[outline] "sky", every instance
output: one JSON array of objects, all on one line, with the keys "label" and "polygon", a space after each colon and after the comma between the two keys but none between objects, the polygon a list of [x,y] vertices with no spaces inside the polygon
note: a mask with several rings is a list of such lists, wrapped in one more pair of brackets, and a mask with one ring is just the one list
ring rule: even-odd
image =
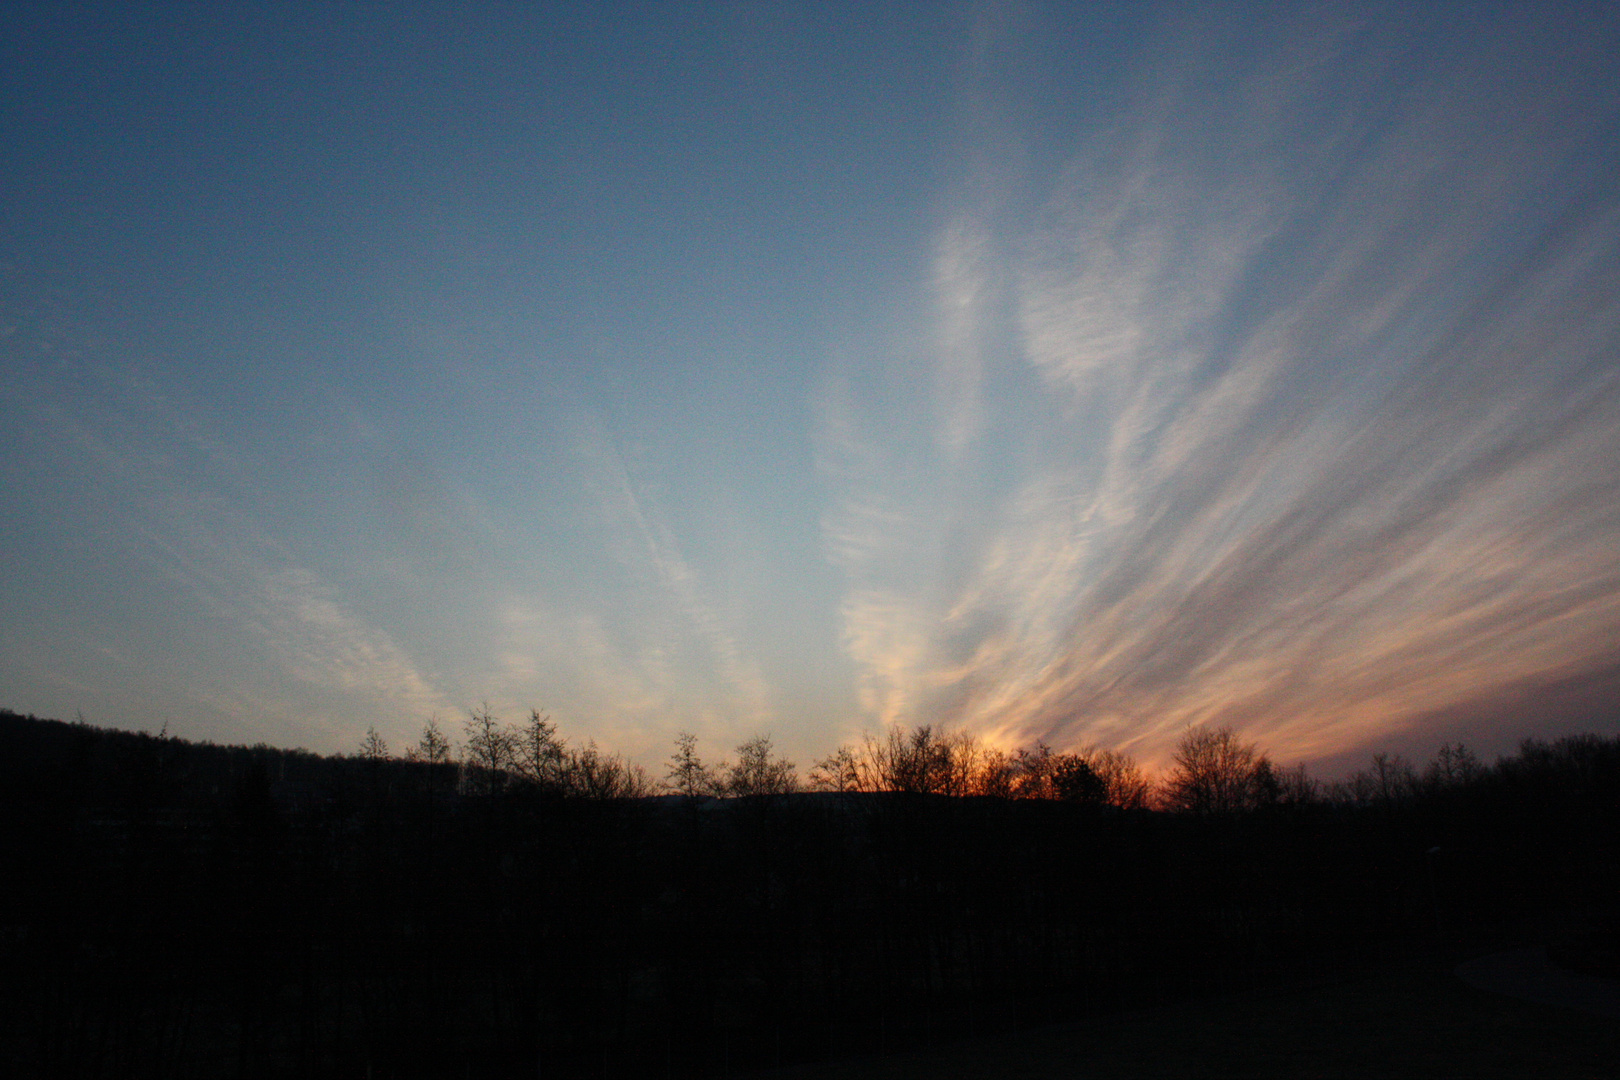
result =
[{"label": "sky", "polygon": [[472,707],[515,721],[538,707],[572,740],[624,753],[657,775],[682,730],[711,758],[760,733],[801,766],[890,723],[947,725],[998,746],[1113,747],[1158,765],[1190,724],[1228,724],[1284,762],[1343,770],[1384,749],[1423,759],[1446,741],[1500,753],[1524,738],[1620,729],[1620,16],[1613,4],[185,4],[24,4],[0,40],[0,708],[190,738],[352,752],[371,725],[400,751],[434,715],[454,734]]}]

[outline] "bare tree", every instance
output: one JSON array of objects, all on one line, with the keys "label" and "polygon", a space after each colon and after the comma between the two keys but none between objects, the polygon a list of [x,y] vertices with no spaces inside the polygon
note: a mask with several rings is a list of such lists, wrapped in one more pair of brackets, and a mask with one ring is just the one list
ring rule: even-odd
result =
[{"label": "bare tree", "polygon": [[974,793],[983,796],[1007,799],[1023,794],[1019,755],[1012,754],[993,748],[984,750],[980,756],[979,765],[974,784]]},{"label": "bare tree", "polygon": [[834,791],[910,791],[1009,798],[1037,798],[1106,803],[1128,810],[1147,807],[1153,788],[1139,764],[1123,753],[1089,746],[1067,753],[1056,753],[1045,742],[1010,752],[984,746],[974,737],[965,733],[946,735],[927,725],[916,728],[891,727],[881,739],[868,734],[859,748],[843,745],[814,765],[808,778],[812,789]]},{"label": "bare tree", "polygon": [[1280,774],[1268,757],[1261,755],[1254,764],[1250,780],[1249,806],[1275,807],[1283,801],[1283,786]]},{"label": "bare tree", "polygon": [[567,757],[564,741],[558,737],[555,723],[535,709],[531,709],[529,719],[512,732],[514,771],[525,780],[548,792],[561,792],[563,785],[563,775]]},{"label": "bare tree", "polygon": [[987,750],[977,736],[967,731],[958,731],[941,737],[945,752],[942,759],[939,792],[946,795],[966,796],[974,793],[982,771]]},{"label": "bare tree", "polygon": [[1097,805],[1108,803],[1110,794],[1108,782],[1084,755],[1077,753],[1066,753],[1053,756],[1048,770],[1050,796],[1067,802]]},{"label": "bare tree", "polygon": [[1301,806],[1319,801],[1322,787],[1318,780],[1310,775],[1302,761],[1291,768],[1280,771],[1277,775],[1280,786],[1280,801],[1282,805]]},{"label": "bare tree", "polygon": [[831,754],[815,763],[809,775],[810,786],[816,790],[840,792],[855,792],[869,789],[863,782],[862,762],[856,751],[847,745],[841,745]]},{"label": "bare tree", "polygon": [[427,793],[430,801],[439,789],[439,778],[453,766],[450,743],[443,733],[435,715],[424,726],[421,737],[417,744],[406,749],[406,761],[418,763],[425,766]]},{"label": "bare tree", "polygon": [[371,802],[375,808],[385,793],[392,786],[387,783],[388,778],[383,769],[390,756],[386,742],[373,725],[368,727],[366,735],[361,742],[357,757],[362,763]]},{"label": "bare tree", "polygon": [[1174,765],[1164,782],[1162,798],[1168,808],[1198,813],[1227,813],[1253,808],[1260,799],[1259,783],[1272,772],[1270,765],[1254,744],[1242,741],[1231,728],[1201,726],[1188,729],[1179,741],[1173,759]]},{"label": "bare tree", "polygon": [[1328,798],[1335,802],[1358,806],[1369,805],[1374,799],[1376,785],[1370,773],[1365,770],[1360,770],[1341,781],[1335,781],[1328,786]]},{"label": "bare tree", "polygon": [[697,736],[687,732],[680,732],[676,738],[676,752],[671,756],[665,782],[668,788],[691,799],[713,797],[721,794],[724,787],[719,770],[704,763],[696,752]]},{"label": "bare tree", "polygon": [[956,786],[957,777],[953,764],[953,749],[949,741],[931,725],[922,725],[908,731],[900,724],[891,727],[881,741],[869,734],[865,737],[864,754],[878,790],[912,793],[945,793]]},{"label": "bare tree", "polygon": [[1400,754],[1374,753],[1369,768],[1357,771],[1345,780],[1331,784],[1328,797],[1336,801],[1357,805],[1389,805],[1402,802],[1419,793],[1423,783],[1411,765]]},{"label": "bare tree", "polygon": [[1375,801],[1386,804],[1404,801],[1417,791],[1418,779],[1414,769],[1401,755],[1380,752],[1373,755],[1371,775],[1373,783],[1373,797]]},{"label": "bare tree", "polygon": [[1053,770],[1056,764],[1056,756],[1050,746],[1043,740],[1037,742],[1034,748],[1019,748],[1010,757],[1013,774],[1014,795],[1020,798],[1037,799],[1049,799],[1055,797]]},{"label": "bare tree", "polygon": [[361,741],[359,756],[367,761],[380,762],[386,760],[390,757],[386,742],[373,725],[368,728],[365,738]]},{"label": "bare tree", "polygon": [[1098,779],[1104,787],[1103,803],[1124,809],[1143,809],[1151,800],[1152,785],[1138,763],[1128,755],[1117,751],[1086,745],[1074,753]]},{"label": "bare tree", "polygon": [[1090,748],[1075,752],[1057,753],[1043,741],[1038,741],[1033,749],[1018,749],[1010,758],[1014,774],[1014,795],[1023,798],[1102,803],[1107,801],[1107,784],[1092,762],[1093,756],[1103,754]]},{"label": "bare tree", "polygon": [[1436,756],[1425,769],[1423,778],[1425,785],[1431,788],[1444,788],[1472,782],[1483,775],[1484,769],[1475,755],[1462,744],[1442,744]]},{"label": "bare tree", "polygon": [[406,750],[406,760],[434,765],[441,765],[449,762],[451,755],[449,742],[442,732],[436,717],[432,717],[425,725],[420,739],[417,744]]},{"label": "bare tree", "polygon": [[478,710],[469,710],[469,719],[465,721],[467,778],[479,794],[493,795],[504,787],[509,772],[516,764],[516,746],[512,733],[503,728],[486,703]]},{"label": "bare tree", "polygon": [[770,737],[761,735],[747,741],[737,747],[738,759],[730,768],[724,786],[726,793],[735,796],[757,796],[784,795],[796,791],[799,786],[793,763],[772,755],[772,743]]},{"label": "bare tree", "polygon": [[560,772],[561,790],[568,797],[596,800],[617,800],[641,798],[651,794],[652,786],[641,767],[628,765],[618,754],[603,755],[591,741],[579,751],[566,754]]}]

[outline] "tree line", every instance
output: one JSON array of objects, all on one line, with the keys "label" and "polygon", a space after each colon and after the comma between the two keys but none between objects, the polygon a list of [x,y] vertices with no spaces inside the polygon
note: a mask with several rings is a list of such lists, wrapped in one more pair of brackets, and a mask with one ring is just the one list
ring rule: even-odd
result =
[{"label": "tree line", "polygon": [[[1368,766],[1339,781],[1322,782],[1300,764],[1286,768],[1229,726],[1192,725],[1179,737],[1168,769],[1154,779],[1129,754],[1091,744],[1060,752],[1043,742],[1009,751],[989,746],[973,734],[928,724],[891,726],[881,735],[868,734],[814,762],[803,780],[792,763],[776,753],[771,736],[758,734],[735,747],[736,760],[704,760],[694,733],[678,732],[661,781],[655,782],[643,767],[599,750],[593,741],[571,747],[549,716],[534,708],[522,722],[503,724],[486,704],[467,713],[460,754],[435,717],[425,724],[418,740],[404,750],[403,761],[426,767],[429,776],[461,791],[486,795],[517,788],[565,798],[633,799],[671,792],[689,798],[740,798],[787,795],[801,792],[884,793],[1060,801],[1129,811],[1149,809],[1196,814],[1223,814],[1323,802],[1345,805],[1387,803],[1478,779],[1489,770],[1461,743],[1443,745],[1421,769],[1398,754],[1374,753]],[[358,757],[375,763],[392,759],[386,742],[373,726],[360,742]]]},{"label": "tree line", "polygon": [[1596,735],[1527,743],[1491,765],[1451,746],[1423,766],[1385,755],[1340,784],[1313,784],[1230,731],[1193,728],[1162,778],[1137,777],[1118,803],[1097,786],[1108,761],[1100,752],[992,751],[939,729],[895,729],[827,755],[840,769],[814,787],[761,736],[725,760],[707,760],[691,735],[677,738],[660,783],[588,742],[572,745],[537,711],[509,726],[481,707],[451,737],[436,721],[397,756],[373,730],[354,753],[331,757],[265,747],[225,747],[0,714],[0,1027],[0,1073],[23,1076],[724,1076],[793,1061],[821,1061],[1365,968],[1385,957],[1543,941],[1571,963],[1601,964],[1620,916],[1620,737]]}]

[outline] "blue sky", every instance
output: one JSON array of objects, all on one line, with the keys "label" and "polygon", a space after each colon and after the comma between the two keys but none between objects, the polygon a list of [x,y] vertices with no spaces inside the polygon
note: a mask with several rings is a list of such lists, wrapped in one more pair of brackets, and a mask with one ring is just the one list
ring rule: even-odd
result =
[{"label": "blue sky", "polygon": [[3,487],[0,706],[199,738],[351,750],[370,724],[400,747],[435,713],[451,726],[483,701],[504,717],[545,708],[567,732],[657,766],[682,729],[713,754],[765,732],[801,764],[890,721],[951,723],[1003,744],[1100,742],[1157,762],[1190,722],[1230,723],[1281,757],[1336,768],[1384,747],[1422,754],[1453,738],[1499,750],[1524,735],[1615,728],[1620,648],[1620,20],[1608,5],[1119,5],[731,5],[25,6],[0,45],[0,483]]}]

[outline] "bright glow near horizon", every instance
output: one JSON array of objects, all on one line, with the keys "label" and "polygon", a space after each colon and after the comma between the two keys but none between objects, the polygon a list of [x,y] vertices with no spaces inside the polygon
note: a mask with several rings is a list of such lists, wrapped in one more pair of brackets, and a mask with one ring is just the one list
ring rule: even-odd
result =
[{"label": "bright glow near horizon", "polygon": [[1378,748],[1423,753],[1458,738],[1491,752],[1527,735],[1616,729],[1620,682],[1620,24],[1611,5],[1506,6],[1483,14],[1364,6],[972,5],[944,13],[879,5],[745,4],[375,13],[308,7],[289,14],[114,5],[28,11],[1,45],[0,433],[0,707],[208,739],[351,751],[373,723],[398,749],[435,713],[449,728],[484,700],[508,720],[542,706],[570,737],[628,753],[657,773],[681,729],[711,758],[764,731],[801,766],[884,722],[950,723],[1004,744],[1100,742],[1156,763],[1189,722],[1228,722],[1284,760],[1338,767]]}]

